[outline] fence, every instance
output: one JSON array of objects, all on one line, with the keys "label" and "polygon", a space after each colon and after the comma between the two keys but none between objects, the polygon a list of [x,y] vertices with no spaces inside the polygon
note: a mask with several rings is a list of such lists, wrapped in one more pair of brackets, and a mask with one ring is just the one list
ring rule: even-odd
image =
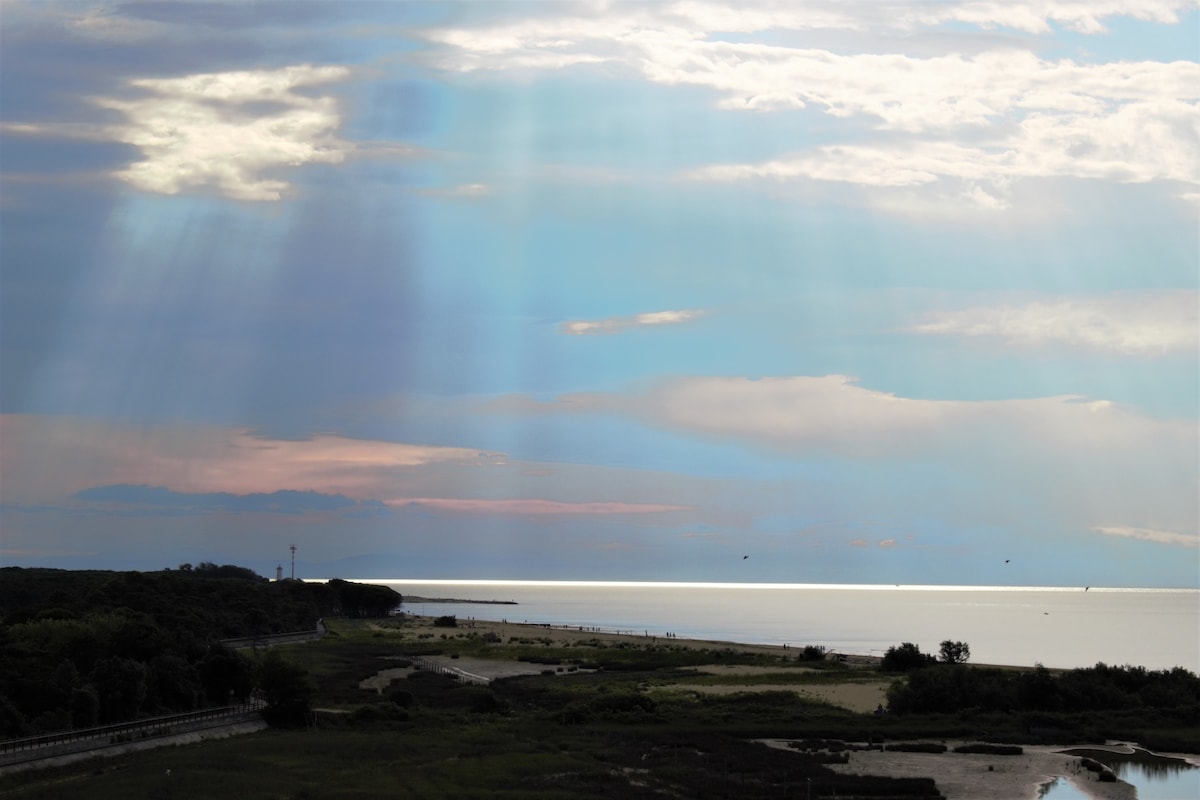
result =
[{"label": "fence", "polygon": [[326,631],[323,626],[316,630],[294,632],[227,639],[221,640],[221,644],[232,649],[252,648],[256,650],[277,645],[290,644],[320,639],[325,635]]},{"label": "fence", "polygon": [[490,682],[488,678],[471,673],[465,670],[431,661],[422,656],[410,657],[414,667],[420,670],[431,671],[451,677],[463,683],[486,685]]},{"label": "fence", "polygon": [[10,764],[64,753],[103,747],[210,727],[215,723],[226,724],[256,716],[263,705],[262,700],[252,699],[246,703],[89,728],[63,731],[16,739],[0,741],[0,764]]}]

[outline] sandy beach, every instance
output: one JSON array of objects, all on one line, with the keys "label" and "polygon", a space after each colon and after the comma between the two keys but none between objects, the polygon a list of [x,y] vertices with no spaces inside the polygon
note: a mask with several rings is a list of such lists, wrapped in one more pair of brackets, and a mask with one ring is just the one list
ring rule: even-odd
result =
[{"label": "sandy beach", "polygon": [[[1022,756],[1001,756],[953,753],[931,754],[867,750],[851,752],[848,764],[831,766],[840,772],[899,777],[933,777],[946,800],[1036,800],[1055,779],[1069,781],[1094,800],[1136,800],[1136,788],[1124,781],[1102,782],[1080,766],[1080,759],[1061,752],[1074,746],[1066,742],[1060,746],[1025,746]],[[451,635],[494,634],[505,642],[513,638],[569,645],[598,639],[608,645],[662,643],[687,649],[743,652],[776,655],[792,655],[796,652],[780,646],[719,641],[667,638],[647,633],[616,633],[566,627],[461,619],[457,629],[432,628],[432,618],[409,617],[417,626]],[[728,694],[733,693],[784,690],[859,713],[872,713],[880,703],[886,705],[886,691],[892,679],[862,680],[861,673],[843,683],[811,685],[724,682],[719,685],[670,682],[669,690]],[[546,666],[513,661],[439,656],[429,660],[487,679],[542,673]],[[779,672],[784,668],[713,664],[694,668],[701,674],[754,677]],[[868,656],[846,656],[848,667],[862,669],[876,666],[879,659]],[[787,740],[764,741],[765,745],[788,748]],[[950,750],[961,742],[944,742]],[[390,671],[390,677],[398,677],[402,671]]]}]

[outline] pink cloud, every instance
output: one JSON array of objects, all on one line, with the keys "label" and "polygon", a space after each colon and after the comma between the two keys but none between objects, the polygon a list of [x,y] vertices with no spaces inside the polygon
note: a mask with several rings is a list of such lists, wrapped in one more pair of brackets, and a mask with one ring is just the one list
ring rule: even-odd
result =
[{"label": "pink cloud", "polygon": [[163,486],[182,492],[268,493],[284,489],[344,494],[355,499],[367,499],[395,489],[398,473],[413,468],[444,464],[471,466],[503,464],[503,456],[465,448],[440,447],[351,438],[330,434],[318,434],[301,439],[289,440],[257,435],[248,430],[205,426],[164,426],[142,429],[79,418],[0,414],[0,467],[5,477],[5,498],[11,501],[32,502],[66,496],[92,486],[118,483]]}]

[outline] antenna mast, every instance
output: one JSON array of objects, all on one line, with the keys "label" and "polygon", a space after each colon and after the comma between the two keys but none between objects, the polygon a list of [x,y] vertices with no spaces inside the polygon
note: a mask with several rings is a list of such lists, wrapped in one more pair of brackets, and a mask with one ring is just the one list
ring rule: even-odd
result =
[{"label": "antenna mast", "polygon": [[295,578],[295,554],[297,547],[293,543],[289,548],[291,552],[291,579],[294,580]]}]

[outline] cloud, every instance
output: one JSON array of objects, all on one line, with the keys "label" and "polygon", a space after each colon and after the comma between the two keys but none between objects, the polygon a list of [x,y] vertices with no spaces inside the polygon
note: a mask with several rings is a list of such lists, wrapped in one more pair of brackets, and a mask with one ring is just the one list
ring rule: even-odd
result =
[{"label": "cloud", "polygon": [[718,539],[723,537],[723,533],[716,531],[699,531],[691,530],[679,534],[679,537],[685,539]]},{"label": "cloud", "polygon": [[581,320],[564,322],[560,327],[561,332],[568,335],[584,335],[615,334],[641,327],[650,327],[679,324],[695,320],[704,315],[703,310],[669,310],[665,311],[650,312],[624,317],[613,317],[601,320]]},{"label": "cloud", "polygon": [[939,311],[928,314],[925,321],[910,327],[913,332],[932,335],[999,339],[1010,345],[1024,347],[1059,345],[1130,355],[1159,355],[1178,352],[1196,352],[1200,345],[1200,294],[1192,289],[1151,292],[1130,292],[1034,301],[1018,305],[986,305],[951,311]]},{"label": "cloud", "polygon": [[[773,31],[845,30],[869,39],[863,46],[878,47],[867,32],[904,32],[948,23],[1046,33],[1057,23],[1091,35],[1103,32],[1106,17],[1125,16],[1172,25],[1189,3],[1148,0],[1144,2],[898,4],[881,13],[869,4],[847,9],[844,4],[740,4],[736,9],[713,3],[685,2],[663,7],[606,9],[604,17],[565,16],[517,21],[490,28],[442,30],[431,35],[448,48],[437,65],[459,71],[504,70],[599,62],[622,67],[658,85],[704,87],[717,93],[719,109],[758,112],[805,109],[839,118],[856,118],[874,127],[877,140],[827,146],[757,162],[718,164],[686,171],[685,179],[722,182],[760,178],[851,183],[881,189],[957,181],[963,185],[954,193],[983,208],[1003,210],[1009,205],[1002,195],[1009,181],[1037,177],[1064,177],[1134,183],[1163,180],[1194,186],[1200,183],[1200,105],[1200,65],[1190,61],[1086,63],[1065,59],[1048,60],[1018,49],[1011,38],[973,55],[950,50],[928,57],[896,52],[840,52],[795,44],[787,36],[759,42],[751,34]],[[883,41],[902,48],[905,38],[894,36]],[[728,34],[746,34],[743,42]]]},{"label": "cloud", "polygon": [[[881,145],[828,145],[812,151],[763,162],[712,165],[687,171],[683,177],[695,181],[726,182],[760,179],[838,182],[881,188],[914,187],[956,180],[962,187],[959,195],[983,208],[1002,210],[1009,206],[1001,194],[1011,181],[1029,178],[1068,178],[1104,180],[1125,183],[1169,181],[1187,184],[1200,184],[1200,149],[1195,145],[1200,109],[1195,102],[1163,98],[1140,102],[1116,102],[1109,98],[1093,113],[1073,113],[1064,109],[1026,113],[1013,131],[998,124],[990,141],[968,144],[939,140],[898,142]],[[949,124],[986,123],[989,119],[945,121]],[[1195,68],[1192,79],[1200,81],[1200,67]],[[981,188],[980,183],[993,187],[990,192]],[[995,116],[1012,109],[996,109]]]},{"label": "cloud", "polygon": [[1179,23],[1179,12],[1194,7],[1190,0],[1111,0],[1085,3],[1037,0],[999,3],[976,0],[945,3],[913,2],[888,4],[885,9],[870,3],[849,4],[835,0],[799,3],[776,0],[749,0],[737,4],[685,0],[661,5],[594,3],[590,14],[544,15],[490,26],[430,29],[426,38],[459,51],[441,58],[442,67],[460,71],[563,67],[575,64],[632,59],[637,47],[704,41],[709,34],[753,34],[768,31],[882,31],[905,34],[917,29],[960,23],[985,30],[1005,28],[1036,34],[1050,33],[1055,22],[1085,34],[1105,33],[1104,20],[1113,17],[1129,17],[1165,24]]},{"label": "cloud", "polygon": [[[506,406],[509,411],[548,414],[613,414],[637,420],[653,428],[771,455],[872,475],[863,491],[876,495],[861,501],[876,509],[894,503],[910,507],[905,513],[920,514],[922,505],[973,520],[988,518],[1005,525],[1023,525],[1033,518],[1064,530],[1080,530],[1105,519],[1137,519],[1158,530],[1188,530],[1195,526],[1200,494],[1200,424],[1196,419],[1158,418],[1110,401],[1074,395],[988,400],[944,400],[900,395],[863,386],[854,378],[837,374],[820,376],[746,377],[694,376],[665,379],[625,393],[568,394],[551,401]],[[821,506],[823,494],[815,490],[808,502]]]},{"label": "cloud", "polygon": [[120,484],[88,488],[75,493],[74,500],[126,508],[132,507],[155,510],[182,510],[197,513],[230,512],[300,514],[311,511],[317,512],[346,511],[383,510],[377,501],[357,501],[344,495],[305,491],[280,490],[269,493],[240,494],[229,492],[179,492],[160,486]]},{"label": "cloud", "polygon": [[200,74],[177,78],[132,80],[130,86],[150,94],[140,99],[98,98],[96,104],[123,112],[128,122],[115,130],[117,140],[140,148],[145,159],[132,165],[118,175],[142,190],[172,194],[194,187],[215,186],[228,197],[242,200],[278,200],[288,184],[281,180],[268,178],[262,173],[281,167],[323,162],[336,163],[344,159],[346,146],[333,135],[341,123],[335,99],[327,96],[312,96],[294,90],[344,79],[350,72],[344,67],[299,65],[275,70]]},{"label": "cloud", "polygon": [[1163,445],[1169,453],[1199,439],[1195,420],[1153,420],[1109,401],[1070,396],[984,401],[962,401],[910,398],[862,387],[853,377],[837,375],[770,377],[684,377],[662,381],[637,394],[568,394],[551,404],[532,404],[525,408],[570,412],[605,412],[629,415],[657,426],[802,455],[821,454],[861,458],[926,456],[967,453],[970,458],[978,457],[971,448],[982,447],[980,455],[990,451],[1008,451],[1030,442],[1040,449],[1074,454],[1127,453]]},{"label": "cloud", "polygon": [[1173,24],[1179,21],[1178,12],[1193,5],[1186,0],[1100,0],[1083,3],[1067,0],[1060,2],[992,2],[977,0],[973,2],[950,4],[933,10],[923,21],[933,22],[954,21],[975,24],[985,28],[1001,26],[1034,33],[1051,31],[1051,23],[1060,23],[1071,29],[1088,34],[1100,34],[1107,30],[1102,21],[1108,17],[1123,16],[1166,24]]},{"label": "cloud", "polygon": [[1111,536],[1130,538],[1137,540],[1195,548],[1200,547],[1200,535],[1183,533],[1125,526],[1095,526],[1091,530]]},{"label": "cloud", "polygon": [[658,514],[690,510],[687,506],[643,503],[613,502],[565,502],[543,499],[508,498],[503,499],[430,498],[392,498],[384,502],[393,507],[418,506],[434,510],[456,513],[515,515],[519,516],[576,515],[596,516],[643,514]]},{"label": "cloud", "polygon": [[[848,542],[850,546],[863,549],[873,546],[870,542],[862,537],[858,537]],[[896,547],[896,543],[895,539],[884,539],[875,543],[874,546],[883,549],[891,549]]]},{"label": "cloud", "polygon": [[47,135],[120,142],[137,148],[142,158],[115,173],[118,178],[144,191],[171,195],[198,189],[213,188],[228,198],[246,201],[273,201],[281,199],[290,184],[272,174],[279,169],[317,163],[339,163],[355,148],[335,136],[342,120],[334,97],[311,94],[309,88],[342,80],[351,73],[345,67],[300,65],[278,69],[205,73],[172,78],[144,78],[129,80],[127,94],[90,98],[93,105],[118,112],[125,120],[115,124],[27,123],[4,125],[5,133]]},{"label": "cloud", "polygon": [[43,502],[101,485],[121,484],[171,487],[174,492],[193,493],[229,492],[239,495],[269,494],[285,490],[341,495],[362,501],[394,492],[397,479],[414,468],[447,465],[472,467],[493,466],[504,461],[500,455],[466,448],[441,447],[349,438],[326,433],[292,440],[257,435],[247,430],[204,426],[165,426],[141,429],[77,418],[24,415],[0,415],[0,474],[4,474],[6,501]]},{"label": "cloud", "polygon": [[492,187],[484,183],[471,183],[446,187],[421,189],[419,193],[426,196],[450,199],[475,199],[487,196],[492,193]]},{"label": "cloud", "polygon": [[158,21],[133,18],[116,13],[112,8],[96,7],[79,16],[70,16],[63,20],[68,30],[76,36],[86,39],[96,39],[124,45],[153,40],[179,32],[178,28]]}]

